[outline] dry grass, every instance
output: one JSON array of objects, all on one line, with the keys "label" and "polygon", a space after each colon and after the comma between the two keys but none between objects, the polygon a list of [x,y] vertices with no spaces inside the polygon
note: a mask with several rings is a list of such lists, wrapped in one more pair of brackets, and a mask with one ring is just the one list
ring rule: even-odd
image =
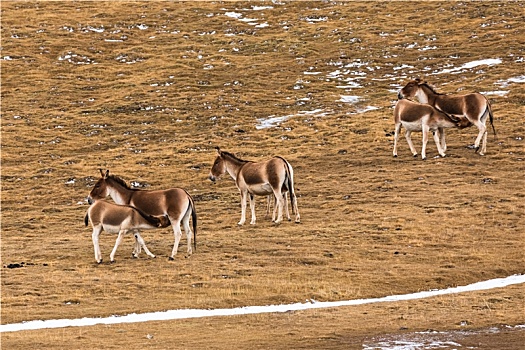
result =
[{"label": "dry grass", "polygon": [[[273,8],[259,11],[248,10],[257,3],[163,2],[2,2],[2,324],[38,319],[72,318],[185,308],[218,308],[295,302],[313,298],[318,301],[378,297],[465,284],[525,272],[523,250],[525,98],[523,83],[501,84],[523,74],[523,2],[352,2],[339,4],[324,2],[259,3]],[[233,348],[259,347],[328,348],[355,346],[374,336],[394,334],[401,328],[455,330],[462,318],[471,321],[465,329],[524,323],[522,288],[514,288],[412,302],[278,315],[257,315],[240,317],[2,334],[2,347],[32,349],[43,347],[106,348],[170,347]],[[184,187],[195,197],[199,217],[198,252],[187,260],[183,258],[184,239],[175,262],[166,261],[174,240],[168,229],[144,232],[143,236],[157,259],[131,259],[131,238],[126,239],[116,255],[117,264],[95,265],[89,229],[84,227],[85,198],[98,175],[98,168],[106,168],[127,180],[152,188]],[[414,76],[423,76],[441,92],[509,90],[505,96],[491,95],[498,138],[489,137],[487,155],[482,158],[466,147],[477,134],[473,128],[448,132],[448,157],[434,160],[435,146],[429,142],[428,161],[414,160],[402,139],[397,160],[392,157],[392,107],[399,86]],[[260,160],[276,154],[286,157],[294,167],[302,224],[284,223],[277,227],[264,217],[264,199],[258,199],[258,225],[237,227],[240,214],[238,194],[230,178],[212,184],[206,179],[218,145],[246,159]],[[479,67],[456,74],[434,72],[487,58],[501,58],[502,64]],[[296,115],[275,128],[255,129],[260,117]],[[224,15],[229,10],[270,25],[263,29]],[[104,235],[101,248],[106,262],[116,237]],[[524,332],[510,333],[505,338],[511,349]],[[342,94],[362,97],[356,104],[340,102]],[[359,86],[342,90],[346,77]],[[152,342],[145,338],[145,331],[157,335]],[[379,109],[359,113],[369,105]],[[303,113],[320,109],[324,115]],[[342,78],[330,75],[339,68]]]}]

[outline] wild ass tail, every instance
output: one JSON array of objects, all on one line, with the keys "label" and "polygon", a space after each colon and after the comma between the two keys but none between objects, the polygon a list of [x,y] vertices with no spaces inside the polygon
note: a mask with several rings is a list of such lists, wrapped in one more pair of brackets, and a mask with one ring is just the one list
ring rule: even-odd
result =
[{"label": "wild ass tail", "polygon": [[87,212],[84,219],[85,226],[88,226],[89,220],[89,215]]},{"label": "wild ass tail", "polygon": [[487,113],[488,111],[489,116],[489,120],[493,130],[494,137],[496,140],[496,131],[493,122],[493,115],[491,105],[487,98],[487,107],[485,113]]},{"label": "wild ass tail", "polygon": [[292,212],[296,215],[296,209],[295,211],[296,205],[295,206],[296,201],[296,198],[294,190],[293,175],[293,170],[292,166],[282,157],[278,156],[276,157],[279,158],[284,161],[284,162],[286,166],[286,185],[290,194],[290,200],[292,208]]},{"label": "wild ass tail", "polygon": [[185,190],[186,193],[188,197],[190,204],[188,210],[191,210],[192,221],[193,227],[193,245],[195,252],[196,250],[196,245],[197,225],[197,214],[195,208],[194,202],[192,196]]}]

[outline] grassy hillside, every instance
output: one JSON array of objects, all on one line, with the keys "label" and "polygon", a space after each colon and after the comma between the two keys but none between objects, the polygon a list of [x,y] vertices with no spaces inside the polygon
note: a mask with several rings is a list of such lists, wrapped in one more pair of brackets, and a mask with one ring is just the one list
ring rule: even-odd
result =
[{"label": "grassy hillside", "polygon": [[[450,287],[525,272],[524,247],[525,98],[524,2],[35,2],[3,1],[1,10],[2,242],[2,324],[38,319],[93,317],[183,308],[219,308],[299,302],[312,299],[322,301],[377,297]],[[522,288],[513,288],[393,304],[287,314],[36,331],[2,334],[2,346],[9,348],[69,348],[154,347],[244,348],[248,347],[337,348],[370,343],[375,337],[431,329],[449,332],[524,323]],[[127,237],[117,252],[115,265],[107,262],[116,237],[105,233],[100,240],[105,263],[95,264],[90,228],[82,222],[88,206],[85,199],[99,175],[99,168],[107,169],[141,190],[183,187],[195,198],[199,219],[197,253],[186,260],[184,237],[175,261],[168,262],[174,235],[169,228],[142,233],[155,258],[131,259],[132,237]],[[423,77],[440,93],[482,92],[492,102],[497,138],[489,134],[486,157],[468,148],[478,134],[475,128],[447,131],[447,158],[438,158],[432,139],[428,145],[426,162],[412,157],[405,140],[401,137],[398,158],[392,158],[393,132],[392,110],[399,89],[412,78]],[[213,185],[206,177],[216,155],[215,145],[255,162],[280,154],[293,165],[302,223],[284,222],[276,227],[265,215],[265,198],[257,198],[257,225],[239,227],[240,201],[234,182],[227,176]],[[489,340],[483,332],[470,334],[479,346],[504,343],[516,349],[524,331],[503,331]],[[422,138],[412,137],[419,151]]]}]

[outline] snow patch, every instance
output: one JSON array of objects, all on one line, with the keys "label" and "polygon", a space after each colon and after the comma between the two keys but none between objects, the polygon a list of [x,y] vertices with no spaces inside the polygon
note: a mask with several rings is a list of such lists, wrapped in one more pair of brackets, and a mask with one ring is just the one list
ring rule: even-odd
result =
[{"label": "snow patch", "polygon": [[491,66],[503,63],[501,59],[497,58],[498,59],[487,59],[474,61],[463,64],[462,66],[448,69],[445,69],[440,72],[434,73],[436,74],[451,73],[458,73],[464,70],[472,69],[481,66]]}]

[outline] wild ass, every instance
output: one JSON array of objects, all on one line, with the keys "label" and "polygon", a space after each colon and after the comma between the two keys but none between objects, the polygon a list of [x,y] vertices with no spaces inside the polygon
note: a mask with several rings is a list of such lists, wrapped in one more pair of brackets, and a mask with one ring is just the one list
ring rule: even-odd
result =
[{"label": "wild ass", "polygon": [[[292,208],[292,212],[296,215],[295,222],[300,223],[300,217],[297,206],[297,200],[295,195],[293,177],[293,168],[283,157],[275,157],[265,161],[255,162],[243,160],[228,152],[221,151],[219,147],[216,147],[218,155],[214,162],[209,175],[210,180],[215,182],[217,178],[227,172],[234,180],[241,194],[241,219],[238,224],[243,225],[246,219],[246,208],[248,195],[250,200],[250,205],[252,217],[250,224],[256,224],[255,205],[254,195],[263,196],[273,195],[275,199],[275,205],[274,214],[271,220],[278,224],[281,222],[283,217],[283,208],[285,204],[285,198],[284,193],[289,192]],[[275,210],[277,210],[277,218],[275,218]]]},{"label": "wild ass", "polygon": [[197,216],[193,200],[190,194],[186,191],[180,188],[173,188],[165,190],[147,190],[133,189],[128,186],[124,180],[114,175],[109,175],[109,169],[105,172],[100,168],[101,177],[94,186],[88,197],[89,201],[100,199],[110,196],[115,203],[122,205],[130,205],[149,215],[158,216],[167,216],[173,229],[175,240],[171,255],[169,256],[169,260],[173,260],[177,252],[178,247],[182,234],[180,227],[182,222],[187,239],[187,252],[188,256],[192,254],[191,238],[190,215],[193,223],[193,230],[194,242],[193,247],[196,251]]},{"label": "wild ass", "polygon": [[[493,116],[491,106],[486,97],[479,93],[473,93],[462,95],[447,95],[438,93],[427,83],[418,78],[408,83],[398,92],[398,99],[417,97],[419,102],[431,105],[437,109],[457,118],[461,118],[461,127],[466,127],[474,125],[480,130],[474,144],[475,149],[480,155],[484,155],[486,151],[487,138],[486,121],[488,116],[495,136],[496,132],[493,123]],[[480,150],[480,143],[483,139],[482,145]]]},{"label": "wild ass", "polygon": [[95,259],[97,263],[102,263],[102,257],[99,242],[99,238],[100,234],[103,230],[109,233],[119,233],[114,247],[110,255],[110,261],[114,263],[114,258],[116,251],[124,236],[129,231],[134,231],[136,242],[133,254],[134,257],[138,257],[142,247],[150,257],[156,257],[148,249],[143,239],[140,235],[139,229],[151,229],[170,226],[170,222],[167,216],[159,216],[159,217],[148,215],[134,207],[123,205],[119,205],[102,200],[97,200],[89,207],[85,216],[84,220],[86,227],[90,222],[93,229],[92,235],[92,239],[94,247]]},{"label": "wild ass", "polygon": [[433,135],[439,154],[443,157],[445,157],[446,146],[444,128],[460,127],[458,120],[454,120],[448,115],[427,104],[420,104],[409,100],[403,99],[397,101],[394,111],[395,130],[393,156],[397,158],[397,144],[400,130],[403,126],[406,130],[405,136],[413,156],[418,156],[411,139],[411,133],[414,131],[422,131],[423,135],[422,140],[422,148],[421,155],[423,160],[426,159],[426,147],[428,140],[428,135],[429,131],[433,131]]}]

